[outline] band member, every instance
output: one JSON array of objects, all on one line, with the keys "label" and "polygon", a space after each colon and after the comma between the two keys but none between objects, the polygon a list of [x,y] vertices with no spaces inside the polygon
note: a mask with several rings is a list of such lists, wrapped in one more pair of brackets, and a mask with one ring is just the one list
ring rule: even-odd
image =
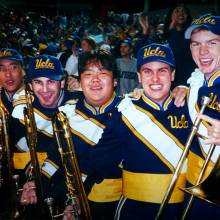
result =
[{"label": "band member", "polygon": [[[33,109],[37,131],[37,137],[36,150],[41,172],[43,189],[43,197],[53,197],[55,202],[64,204],[61,194],[65,196],[65,189],[61,190],[56,188],[60,185],[57,183],[64,180],[63,174],[59,170],[59,160],[58,153],[53,147],[49,146],[53,136],[53,130],[51,124],[51,117],[59,106],[65,103],[73,95],[63,90],[65,83],[63,70],[59,60],[53,56],[45,55],[41,55],[31,59],[29,65],[27,76],[27,83],[33,93],[32,96],[33,100],[32,101]],[[27,206],[24,219],[37,219],[42,218],[40,211],[36,211],[34,215],[31,211],[27,211],[28,209],[32,210],[32,207],[28,205],[37,203],[35,188],[35,183],[31,177],[32,174],[29,148],[25,131],[24,109],[27,105],[26,88],[14,95],[14,109],[12,113],[13,118],[11,123],[13,140],[15,146],[13,159],[14,161],[14,166],[16,170],[21,176],[21,183],[28,181],[23,187],[21,198],[22,205]]]},{"label": "band member", "polygon": [[[118,130],[117,122],[120,118],[116,106],[120,100],[115,94],[114,91],[116,84],[117,73],[115,60],[109,52],[101,49],[86,53],[81,56],[79,62],[79,68],[80,84],[85,98],[79,100],[74,104],[68,103],[64,106],[60,107],[59,110],[65,112],[69,120],[73,135],[73,141],[76,148],[77,155],[81,171],[85,179],[84,185],[87,192],[93,220],[113,220],[117,205],[121,195],[122,188],[120,163],[121,161],[121,147],[122,145]],[[65,209],[65,219],[71,219]],[[101,168],[104,162],[105,168]]]},{"label": "band member", "polygon": [[[207,96],[211,98],[211,101],[203,113],[216,119],[220,119],[219,112],[219,108],[220,94],[219,90],[220,84],[219,85],[220,79],[219,75],[220,71],[220,55],[219,51],[220,47],[220,16],[204,15],[194,20],[185,33],[185,38],[191,40],[190,47],[193,58],[198,67],[192,74],[189,80],[190,87],[188,97],[188,106],[191,119],[195,120],[198,110],[201,106],[202,96]],[[210,146],[203,138],[199,138],[200,146],[200,153],[196,152],[189,154],[188,172],[187,179],[189,183],[194,185],[198,177],[207,154],[209,150]],[[188,213],[188,219],[218,219],[220,214],[220,209],[216,206],[201,200],[196,199]],[[204,178],[208,175],[218,157],[220,152],[220,148],[216,146]],[[203,136],[207,136],[208,134],[209,127],[207,123],[203,121],[200,126],[199,131]]]},{"label": "band member", "polygon": [[[23,81],[24,71],[22,66],[23,64],[23,58],[16,50],[8,48],[4,48],[0,50],[0,88],[1,86],[0,100],[1,108],[3,108],[6,114],[11,114],[13,108],[12,104],[13,100],[13,96],[17,90],[18,90],[22,87]],[[5,199],[0,201],[0,219],[9,219],[11,208],[11,196],[9,192],[13,190],[9,187],[9,173],[7,164],[8,162],[6,156],[3,152],[4,145],[1,150],[0,167],[0,175],[1,181],[0,192],[0,196]],[[3,139],[6,137],[2,137]]]},{"label": "band member", "polygon": [[[145,46],[139,50],[137,60],[137,65],[139,80],[142,85],[144,91],[141,97],[137,99],[132,99],[127,97],[117,106],[122,115],[123,127],[118,130],[123,132],[121,135],[124,139],[122,163],[123,171],[123,195],[119,203],[116,214],[116,219],[132,219],[141,220],[147,217],[149,219],[155,219],[161,203],[165,195],[173,173],[174,172],[184,148],[184,145],[190,132],[190,128],[192,124],[189,117],[187,106],[177,108],[174,104],[174,99],[170,93],[171,83],[174,79],[175,71],[175,63],[174,56],[170,48],[165,45],[155,43]],[[162,219],[179,219],[180,217],[184,199],[184,193],[178,188],[185,186],[186,180],[185,175],[186,170],[182,169],[172,194],[162,214]],[[196,139],[193,145],[196,146]]]},{"label": "band member", "polygon": [[12,110],[12,106],[13,96],[18,89],[22,87],[23,83],[24,71],[22,66],[23,64],[23,59],[22,57],[16,50],[7,48],[3,48],[0,52],[0,75],[1,95],[1,102],[11,114]]}]

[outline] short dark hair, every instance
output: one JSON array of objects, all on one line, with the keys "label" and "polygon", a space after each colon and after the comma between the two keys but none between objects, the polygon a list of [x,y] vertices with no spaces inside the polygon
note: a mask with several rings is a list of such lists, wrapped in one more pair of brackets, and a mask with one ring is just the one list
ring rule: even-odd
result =
[{"label": "short dark hair", "polygon": [[118,74],[118,72],[115,58],[114,57],[110,52],[104,49],[97,49],[81,54],[83,55],[80,55],[78,63],[78,66],[79,78],[81,75],[85,70],[87,65],[91,63],[99,63],[106,69],[113,72],[113,77],[114,79],[117,78]]}]

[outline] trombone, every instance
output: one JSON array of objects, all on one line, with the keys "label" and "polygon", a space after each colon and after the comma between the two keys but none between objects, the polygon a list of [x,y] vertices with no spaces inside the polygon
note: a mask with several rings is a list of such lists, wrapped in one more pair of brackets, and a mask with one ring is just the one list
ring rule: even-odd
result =
[{"label": "trombone", "polygon": [[217,161],[214,166],[211,172],[207,178],[202,182],[194,186],[184,189],[183,190],[188,193],[192,194],[192,195],[204,200],[207,202],[220,206],[220,194],[218,189],[220,184],[220,156],[219,156]]},{"label": "trombone", "polygon": [[[190,134],[187,140],[185,147],[178,163],[175,171],[171,179],[170,183],[163,199],[156,216],[155,220],[159,220],[161,217],[162,213],[172,194],[177,181],[183,166],[186,158],[188,154],[190,146],[194,138],[198,131],[201,121],[197,116],[194,123]],[[210,102],[212,100],[208,97],[203,97],[203,101],[202,106],[200,112],[202,114],[207,106]]]},{"label": "trombone", "polygon": [[0,180],[1,178],[0,183],[2,186],[4,179],[2,175],[3,163],[6,156],[8,174],[9,176],[9,181],[11,184],[13,170],[13,166],[10,153],[9,137],[8,130],[8,119],[9,115],[6,109],[3,105],[4,104],[0,104],[0,170],[1,173]]},{"label": "trombone", "polygon": [[[211,144],[206,158],[202,167],[199,175],[196,181],[195,186],[184,189],[180,189],[186,192],[191,194],[190,198],[183,212],[183,214],[181,218],[183,220],[186,218],[187,214],[189,211],[193,202],[194,198],[194,196],[196,196],[200,198],[204,198],[207,202],[207,199],[205,199],[205,194],[202,193],[201,188],[202,185],[200,184],[204,176],[210,160],[213,153],[216,145],[215,144]],[[213,171],[215,170],[215,174],[217,170],[216,167],[219,163],[218,160],[215,166],[215,169],[213,167]],[[212,173],[212,175],[216,175],[214,174]],[[200,190],[200,194],[199,192]],[[219,160],[220,158],[218,159]]]},{"label": "trombone", "polygon": [[4,181],[4,179],[2,175],[3,163],[6,162],[7,174],[5,175],[9,175],[5,178],[7,178],[10,190],[11,198],[11,208],[10,219],[17,219],[20,215],[17,205],[17,199],[18,179],[18,175],[13,175],[13,168],[14,170],[13,163],[11,157],[11,153],[9,141],[8,122],[9,114],[7,110],[3,105],[4,104],[0,103],[0,164],[1,174],[0,178],[1,180],[1,187]]},{"label": "trombone", "polygon": [[26,87],[25,91],[26,101],[27,106],[24,109],[24,119],[26,130],[28,146],[29,146],[31,162],[31,177],[29,178],[32,178],[32,174],[35,182],[36,188],[36,193],[39,206],[40,209],[42,213],[45,213],[43,206],[43,191],[41,178],[40,167],[38,160],[36,151],[37,141],[37,129],[35,119],[32,102],[33,102],[33,96],[31,92]]},{"label": "trombone", "polygon": [[[72,139],[71,130],[68,119],[64,112],[58,111],[52,119],[52,124],[57,143],[58,147],[58,150],[60,154],[62,163],[64,168],[65,177],[65,181],[67,189],[67,198],[66,205],[73,205],[73,215],[76,220],[90,220],[92,219],[89,205],[86,193],[83,184],[81,174],[78,163],[75,150],[74,144]],[[61,138],[60,133],[64,133],[63,134],[64,139],[67,146],[63,146]],[[52,218],[56,218],[64,215],[64,213],[53,216],[51,212]],[[61,127],[60,131],[58,128],[58,122]]]}]

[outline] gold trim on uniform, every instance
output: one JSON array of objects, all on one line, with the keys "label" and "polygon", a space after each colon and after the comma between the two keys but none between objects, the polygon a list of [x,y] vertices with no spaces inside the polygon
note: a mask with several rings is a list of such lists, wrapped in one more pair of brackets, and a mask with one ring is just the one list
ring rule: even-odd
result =
[{"label": "gold trim on uniform", "polygon": [[91,118],[87,116],[82,112],[80,110],[76,109],[75,112],[85,119],[88,120],[92,121],[94,123],[98,126],[103,129],[107,127],[106,126],[102,124],[98,121],[93,118]]},{"label": "gold trim on uniform", "polygon": [[91,191],[88,196],[88,199],[95,202],[113,202],[119,200],[121,196],[122,192],[122,179],[104,179],[101,183],[97,184],[97,183],[94,184]]},{"label": "gold trim on uniform", "polygon": [[[23,152],[21,153],[15,152],[13,155],[14,168],[17,169],[24,169],[28,163],[29,163],[31,159],[30,158],[30,152]],[[47,157],[47,153],[45,152],[37,152],[37,156],[39,163],[39,164],[43,164],[44,161]]]},{"label": "gold trim on uniform", "polygon": [[[194,153],[190,151],[188,156],[187,171],[186,177],[189,182],[193,185],[195,185],[196,182],[201,171],[202,165],[203,167],[204,160],[205,159],[203,159]],[[210,160],[210,162],[207,168],[207,169],[203,178],[203,180],[209,175],[214,165]]]},{"label": "gold trim on uniform", "polygon": [[212,87],[213,86],[215,81],[220,75],[220,70],[219,70],[214,74],[212,75],[208,81],[208,87]]},{"label": "gold trim on uniform", "polygon": [[[131,199],[138,201],[154,203],[161,203],[167,190],[169,184],[173,174],[160,174],[140,173],[136,173],[123,170],[123,195],[128,198]],[[171,197],[168,203],[178,203],[183,202],[184,198],[184,192],[179,189],[179,187],[181,188],[185,187],[186,180],[185,175],[186,174],[181,174],[176,184],[175,188]]]}]

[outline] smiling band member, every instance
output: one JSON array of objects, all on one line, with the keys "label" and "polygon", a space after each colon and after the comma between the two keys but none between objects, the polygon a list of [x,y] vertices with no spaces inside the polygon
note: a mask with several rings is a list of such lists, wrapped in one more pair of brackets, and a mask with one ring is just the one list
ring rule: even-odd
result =
[{"label": "smiling band member", "polygon": [[[117,70],[115,60],[111,53],[104,50],[100,49],[85,53],[80,57],[79,64],[79,68],[80,82],[84,96],[84,98],[77,101],[74,104],[68,103],[58,109],[64,111],[69,119],[71,128],[73,133],[73,140],[76,150],[81,172],[87,175],[84,184],[87,192],[93,220],[113,220],[117,205],[120,198],[122,189],[121,174],[121,169],[119,165],[121,161],[121,139],[119,135],[117,122],[119,121],[120,117],[116,107],[120,100],[114,93],[114,87],[116,86]],[[73,219],[67,217],[68,220]]]},{"label": "smiling band member", "polygon": [[[137,60],[137,65],[139,80],[142,85],[144,92],[139,99],[133,99],[126,97],[117,107],[122,114],[123,126],[119,131],[123,131],[122,135],[124,138],[122,167],[123,165],[123,173],[122,177],[123,183],[123,195],[117,208],[116,219],[125,220],[136,219],[134,220],[155,219],[157,213],[180,157],[183,151],[185,143],[189,134],[191,125],[187,108],[187,106],[177,108],[174,104],[174,99],[171,94],[170,89],[175,73],[175,63],[174,56],[170,48],[166,45],[156,43],[145,46],[139,50]],[[185,175],[186,170],[184,168],[180,174],[176,185],[163,214],[162,219],[172,220],[179,219],[184,199],[184,193],[177,187],[184,187],[186,182]]]},{"label": "smiling band member", "polygon": [[[53,135],[53,130],[51,124],[51,117],[57,109],[58,106],[62,105],[74,95],[64,90],[65,81],[63,69],[59,60],[53,56],[45,55],[41,55],[30,59],[29,68],[27,74],[27,82],[33,93],[33,98],[32,102],[37,130],[37,136],[36,151],[37,153],[42,175],[42,179],[45,197],[53,197],[55,202],[54,204],[58,203],[64,205],[64,201],[62,201],[62,196],[65,197],[65,189],[61,190],[57,188],[59,182],[64,180],[63,174],[60,172],[58,163],[59,159],[58,154],[53,146],[50,145]],[[24,219],[34,219],[32,218],[40,219],[44,218],[39,211],[35,211],[36,217],[30,210],[35,209],[33,204],[37,203],[37,199],[35,191],[33,188],[35,184],[31,179],[30,158],[29,147],[27,143],[24,122],[24,107],[26,107],[26,102],[25,91],[24,89],[14,95],[14,109],[12,113],[13,118],[11,123],[14,148],[14,164],[16,171],[21,177],[21,184],[25,183],[21,197],[21,201],[22,205],[26,206]]]}]

